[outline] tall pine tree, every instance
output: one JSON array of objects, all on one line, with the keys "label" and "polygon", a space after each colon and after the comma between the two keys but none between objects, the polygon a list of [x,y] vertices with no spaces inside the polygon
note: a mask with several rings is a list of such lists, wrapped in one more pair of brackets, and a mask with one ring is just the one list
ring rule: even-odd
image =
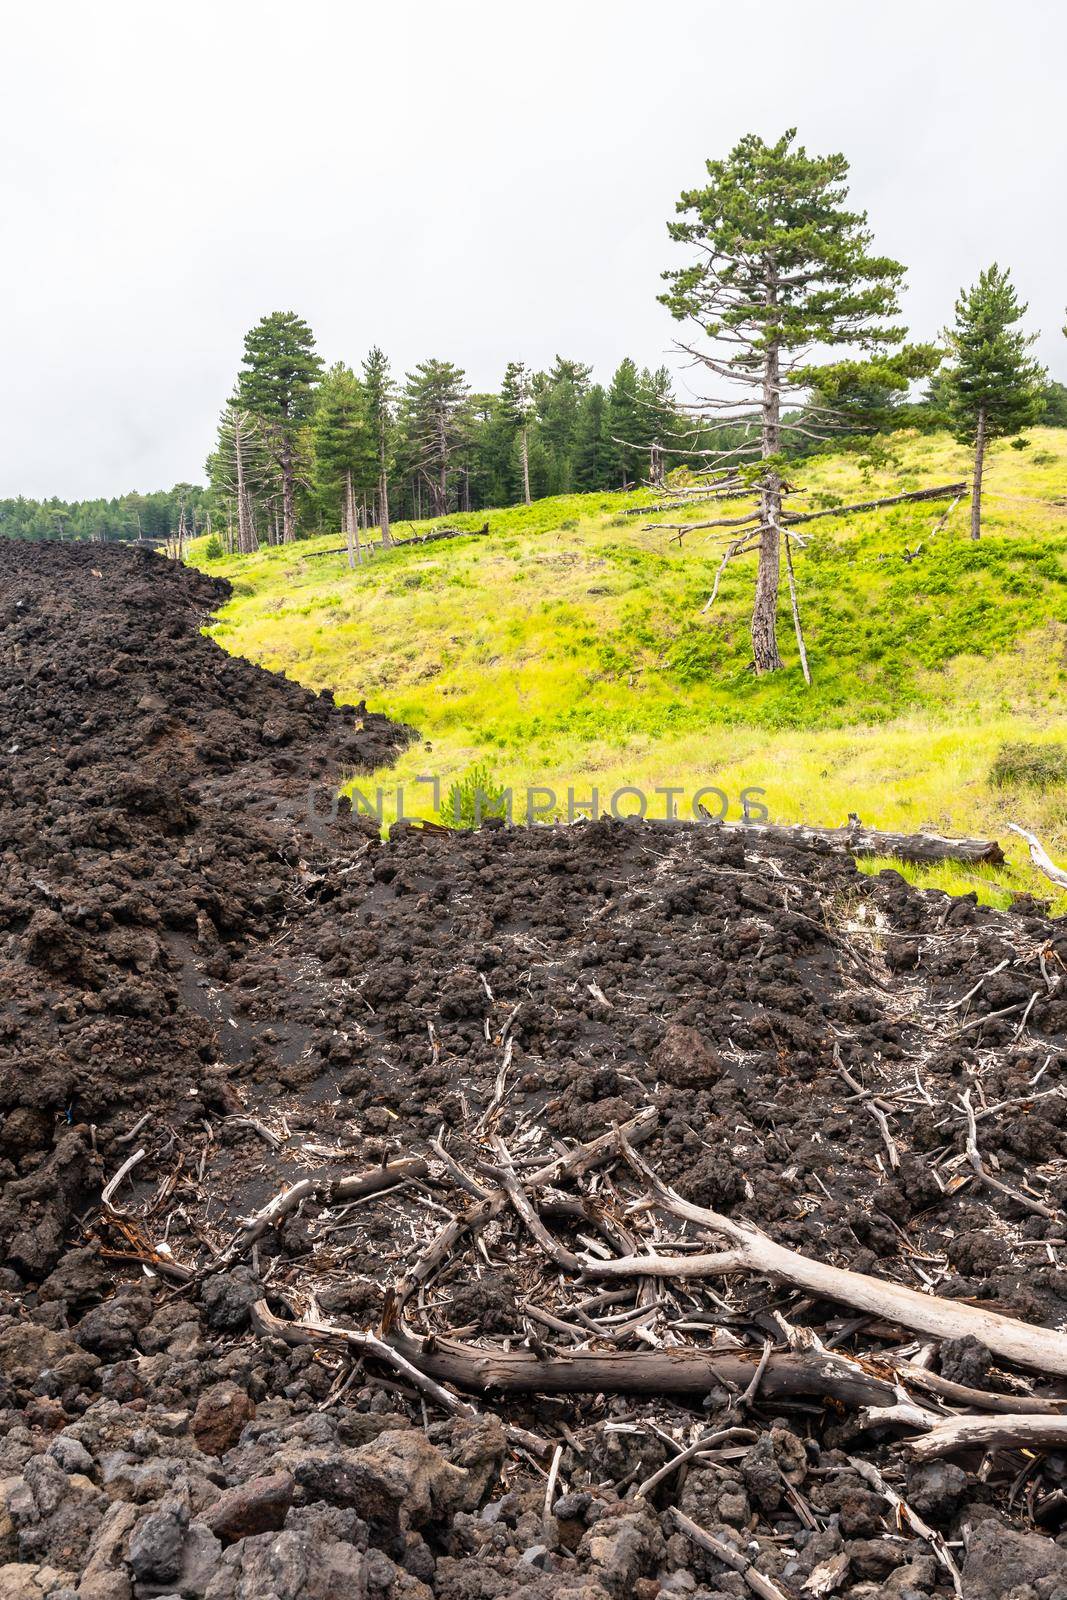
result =
[{"label": "tall pine tree", "polygon": [[682,193],[677,208],[683,219],[667,225],[672,239],[697,251],[691,264],[664,274],[671,287],[660,298],[678,320],[689,320],[713,346],[681,346],[716,376],[738,386],[742,399],[721,402],[723,421],[759,403],[759,441],[731,453],[735,461],[753,454],[757,460],[758,509],[753,519],[753,536],[758,539],[758,564],[751,632],[755,670],[763,674],[782,668],[776,633],[782,546],[782,450],[791,426],[783,417],[783,396],[794,370],[813,347],[856,346],[869,349],[900,341],[904,332],[885,323],[898,312],[897,293],[905,271],[898,262],[871,254],[865,213],[846,209],[848,163],[843,155],[809,156],[790,130],[772,146],[753,134],[742,139],[724,160],[708,160],[706,185]]},{"label": "tall pine tree", "polygon": [[540,430],[548,466],[548,493],[568,493],[573,487],[573,454],[581,402],[588,387],[591,369],[587,364],[558,356],[547,373],[538,373],[533,380]]},{"label": "tall pine tree", "polygon": [[615,371],[608,394],[608,425],[611,438],[614,475],[613,487],[624,488],[638,482],[644,469],[649,421],[640,404],[638,370],[633,360],[626,356]]},{"label": "tall pine tree", "polygon": [[574,488],[583,491],[597,491],[611,487],[615,460],[608,422],[607,395],[602,385],[594,384],[588,389],[581,402],[574,440],[573,467]]},{"label": "tall pine tree", "polygon": [[971,523],[971,539],[980,538],[983,473],[987,442],[1016,432],[1037,420],[1042,411],[1042,387],[1047,378],[1042,368],[1026,354],[1037,336],[1025,334],[1015,326],[1025,314],[1028,306],[1019,303],[1008,272],[995,264],[981,272],[977,284],[962,293],[956,302],[954,326],[943,335],[952,361],[939,388],[939,398],[945,406],[955,438],[974,447]]},{"label": "tall pine tree", "polygon": [[306,321],[290,312],[275,312],[263,317],[245,336],[243,366],[238,378],[236,397],[238,405],[258,418],[271,445],[281,481],[282,499],[282,538],[289,543],[296,535],[295,494],[301,428],[311,416],[314,392],[323,364],[316,351],[314,336]]},{"label": "tall pine tree", "polygon": [[367,479],[373,459],[372,443],[367,424],[365,395],[362,386],[351,369],[342,362],[329,369],[318,389],[312,431],[317,484],[340,513],[340,524],[348,539],[350,567],[362,559],[359,538],[359,518],[357,510],[357,490]]},{"label": "tall pine tree", "polygon": [[502,414],[518,442],[522,489],[524,504],[531,504],[529,456],[529,436],[531,421],[535,413],[532,376],[523,362],[510,361],[505,370],[500,395]]}]

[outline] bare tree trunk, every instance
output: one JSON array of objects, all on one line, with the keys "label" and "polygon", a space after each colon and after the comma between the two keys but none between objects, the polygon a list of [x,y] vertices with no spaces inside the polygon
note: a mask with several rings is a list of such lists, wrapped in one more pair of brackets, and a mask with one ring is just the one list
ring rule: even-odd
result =
[{"label": "bare tree trunk", "polygon": [[528,433],[528,427],[524,424],[520,432],[520,448],[523,480],[524,502],[527,506],[531,504],[529,468]]},{"label": "bare tree trunk", "polygon": [[[751,635],[755,667],[758,675],[781,669],[783,664],[779,653],[776,631],[780,570],[781,481],[777,472],[772,470],[764,474],[760,487],[760,507],[761,531],[755,596],[751,624]],[[776,343],[768,348],[765,358],[762,395],[761,449],[763,459],[776,456],[780,445],[779,351]],[[774,290],[768,287],[768,299],[773,302]]]},{"label": "bare tree trunk", "polygon": [[238,531],[238,547],[241,554],[253,553],[259,547],[253,525],[248,491],[244,469],[244,448],[242,436],[240,415],[235,409],[234,416],[234,429],[237,489]]},{"label": "bare tree trunk", "polygon": [[282,533],[282,542],[287,543],[292,542],[296,536],[295,510],[294,469],[291,449],[287,441],[283,447],[280,457],[283,496]]},{"label": "bare tree trunk", "polygon": [[437,415],[437,437],[439,457],[438,468],[438,481],[435,487],[435,514],[442,517],[447,510],[448,443],[444,407],[439,405]]},{"label": "bare tree trunk", "polygon": [[981,509],[982,487],[987,424],[985,407],[981,407],[978,414],[972,490],[971,521],[971,539],[978,540],[981,534]]},{"label": "bare tree trunk", "polygon": [[811,685],[811,677],[800,617],[796,584],[792,557],[791,540],[787,530],[784,535],[788,582],[794,626],[803,674],[806,684]]},{"label": "bare tree trunk", "polygon": [[387,550],[392,542],[392,534],[389,530],[389,476],[386,471],[386,462],[383,461],[378,470],[378,518],[382,533],[382,547]]},{"label": "bare tree trunk", "polygon": [[346,472],[343,515],[344,529],[347,540],[347,557],[349,569],[354,569],[356,562],[356,548],[354,538],[354,502],[351,470]]}]

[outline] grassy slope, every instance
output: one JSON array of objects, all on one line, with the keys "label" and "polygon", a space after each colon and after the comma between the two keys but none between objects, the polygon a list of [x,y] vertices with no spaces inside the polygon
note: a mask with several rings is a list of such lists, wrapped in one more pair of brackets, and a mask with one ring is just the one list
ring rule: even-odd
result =
[{"label": "grassy slope", "polygon": [[[1001,835],[1010,816],[1039,830],[1055,853],[1067,851],[1067,792],[991,788],[987,771],[1002,742],[1025,737],[1067,744],[1063,715],[1067,660],[1067,430],[1037,429],[1026,452],[996,444],[990,465],[985,538],[976,545],[966,537],[966,501],[932,538],[944,506],[911,506],[813,524],[813,542],[796,558],[802,613],[815,686],[806,690],[798,667],[786,595],[779,630],[788,670],[759,681],[750,673],[746,622],[754,558],[730,566],[713,614],[701,616],[722,548],[695,532],[680,546],[621,513],[648,494],[571,496],[490,514],[491,535],[382,554],[353,574],[341,554],[306,559],[338,536],[201,565],[230,577],[238,592],[212,631],[221,644],[312,686],[359,698],[419,727],[423,737],[393,770],[375,776],[389,788],[408,779],[407,811],[431,812],[429,792],[410,787],[415,775],[433,772],[447,784],[477,761],[487,763],[502,783],[608,794],[620,785],[717,785],[730,795],[732,816],[742,787],[762,786],[772,819],[839,824],[851,810],[871,825]],[[831,494],[841,503],[966,476],[967,454],[944,438],[899,436],[885,467],[864,470],[855,457],[828,458],[804,473],[815,509]],[[922,880],[1003,900],[989,874],[947,867]],[[1048,889],[1026,866],[998,877],[1002,884]],[[922,540],[923,554],[909,565],[901,554]],[[449,521],[478,527],[483,515]]]}]

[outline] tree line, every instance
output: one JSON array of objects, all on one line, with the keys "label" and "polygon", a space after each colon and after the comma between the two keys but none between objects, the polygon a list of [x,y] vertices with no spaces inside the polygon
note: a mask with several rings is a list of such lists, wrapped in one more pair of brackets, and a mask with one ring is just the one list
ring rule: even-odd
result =
[{"label": "tree line", "polygon": [[682,424],[666,368],[652,371],[625,357],[607,387],[593,380],[591,365],[560,356],[543,372],[517,360],[507,363],[498,391],[473,391],[461,366],[435,357],[419,362],[400,382],[381,348],[374,346],[357,368],[341,360],[326,368],[309,324],[291,311],[267,314],[246,336],[243,362],[230,400],[221,413],[217,441],[207,465],[218,531],[239,551],[290,540],[313,530],[379,528],[383,544],[391,543],[393,523],[523,502],[553,494],[621,488],[646,478],[653,455],[673,442]]},{"label": "tree line", "polygon": [[210,491],[204,486],[180,483],[168,490],[149,493],[131,492],[116,497],[66,501],[54,497],[41,501],[20,496],[0,500],[0,537],[23,539],[85,540],[99,542],[126,540],[160,543],[175,542],[180,533],[189,538],[210,529]]},{"label": "tree line", "polygon": [[793,506],[805,457],[905,426],[950,431],[973,448],[971,533],[980,534],[983,469],[988,442],[1037,422],[1067,426],[1067,386],[1051,381],[1028,353],[1035,337],[1019,327],[1025,312],[1007,271],[994,264],[961,294],[940,345],[910,343],[898,315],[904,266],[873,251],[865,213],[849,209],[845,156],[809,156],[791,130],[773,145],[748,135],[723,159],[706,162],[707,183],[683,193],[668,231],[690,259],[667,272],[662,302],[692,333],[676,348],[709,376],[711,393],[695,403],[677,399],[666,367],[650,370],[625,357],[607,385],[594,381],[590,365],[561,355],[544,371],[510,360],[495,391],[476,391],[455,362],[430,357],[398,377],[378,345],[357,365],[324,362],[309,324],[294,312],[271,312],[246,333],[241,364],[206,465],[208,486],[180,483],[167,491],[82,501],[0,500],[0,534],[26,538],[146,539],[181,549],[186,538],[207,530],[236,552],[341,528],[358,559],[361,532],[374,528],[388,546],[396,523],[519,503],[552,494],[603,491],[651,482],[671,504],[752,496],[750,513],[696,525],[723,531],[725,563],[758,549],[753,661],[760,672],[781,665],[772,627],[783,553],[793,591],[792,548],[803,549],[805,534],[784,532],[807,518]]}]

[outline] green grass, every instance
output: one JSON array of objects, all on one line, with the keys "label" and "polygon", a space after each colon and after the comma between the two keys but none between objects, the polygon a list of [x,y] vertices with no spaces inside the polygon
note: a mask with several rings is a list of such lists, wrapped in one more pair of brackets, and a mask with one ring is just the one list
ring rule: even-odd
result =
[{"label": "green grass", "polygon": [[[311,556],[339,542],[336,534],[244,558],[191,559],[230,578],[237,591],[210,632],[224,647],[340,697],[361,698],[418,728],[422,736],[397,765],[361,787],[405,785],[408,813],[433,814],[433,796],[413,779],[432,773],[445,793],[477,763],[517,791],[533,783],[587,797],[595,786],[602,804],[622,785],[680,787],[688,798],[704,783],[726,791],[736,817],[742,787],[760,787],[773,820],[840,824],[851,810],[872,826],[1007,835],[1003,823],[1013,817],[1039,832],[1054,855],[1067,850],[1067,792],[1047,751],[1036,759],[1039,782],[1025,756],[993,769],[1004,744],[1037,744],[1067,750],[1063,713],[1067,647],[1067,430],[1037,429],[1026,451],[995,445],[989,467],[984,538],[968,539],[966,501],[936,533],[945,505],[914,505],[811,524],[812,543],[796,557],[801,609],[814,681],[808,690],[799,671],[785,585],[779,633],[787,670],[759,680],[751,673],[747,625],[754,557],[731,564],[713,612],[702,616],[722,547],[697,530],[677,544],[624,511],[648,502],[648,494],[568,496],[488,514],[491,534],[383,553],[352,573],[342,553]],[[813,509],[967,476],[967,454],[944,437],[899,436],[878,468],[849,455],[824,459],[803,472]],[[1011,889],[1052,890],[1027,864],[996,874],[947,869],[922,880],[1005,904]],[[448,519],[475,530],[487,513]],[[903,560],[922,541],[919,559]]]}]

